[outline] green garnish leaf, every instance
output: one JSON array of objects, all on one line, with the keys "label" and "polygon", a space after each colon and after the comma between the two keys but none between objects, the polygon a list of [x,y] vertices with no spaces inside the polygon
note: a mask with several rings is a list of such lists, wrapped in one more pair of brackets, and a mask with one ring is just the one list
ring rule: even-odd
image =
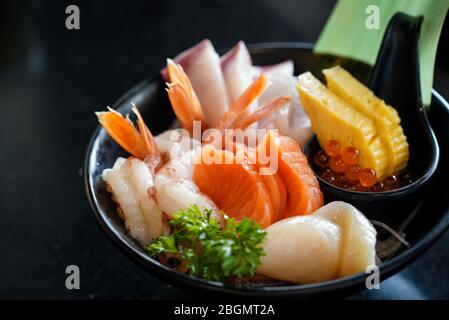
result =
[{"label": "green garnish leaf", "polygon": [[161,236],[158,238],[147,248],[151,256],[156,256],[163,253],[178,253],[178,250],[176,246],[176,242],[174,236],[172,235],[168,235],[170,236]]},{"label": "green garnish leaf", "polygon": [[154,257],[166,253],[175,253],[188,262],[189,272],[193,275],[209,280],[220,281],[229,276],[240,276],[254,275],[261,262],[259,258],[265,254],[261,245],[266,236],[266,232],[256,223],[250,219],[244,218],[238,222],[231,218],[227,218],[225,226],[221,227],[218,221],[214,218],[210,209],[200,210],[198,206],[194,205],[174,214],[170,224],[172,231],[171,235],[158,237],[147,249],[149,254]]}]

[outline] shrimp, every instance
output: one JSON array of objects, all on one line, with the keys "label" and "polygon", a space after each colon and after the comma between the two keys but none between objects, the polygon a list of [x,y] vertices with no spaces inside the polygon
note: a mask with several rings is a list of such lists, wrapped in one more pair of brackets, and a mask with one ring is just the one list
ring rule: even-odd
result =
[{"label": "shrimp", "polygon": [[[193,47],[178,55],[174,60],[185,68],[187,74],[191,80],[192,85],[203,107],[204,116],[206,120],[210,125],[215,126],[227,111],[229,106],[223,74],[221,68],[220,59],[213,46],[210,40],[205,39]],[[178,80],[173,78],[168,68],[161,71],[163,77],[173,83]]]},{"label": "shrimp", "polygon": [[184,129],[188,130],[189,133],[192,134],[194,121],[200,121],[205,126],[204,116],[200,102],[187,75],[184,72],[181,66],[176,65],[172,60],[167,59],[167,71],[172,82],[167,83],[167,92],[175,113],[179,121]]},{"label": "shrimp", "polygon": [[136,158],[130,158],[126,159],[122,158],[117,159],[112,169],[105,169],[102,176],[107,185],[107,189],[113,194],[114,199],[117,204],[119,213],[122,218],[129,233],[135,239],[144,247],[151,243],[154,239],[168,231],[163,218],[163,214],[150,194],[153,187],[153,178],[149,169],[144,162]]},{"label": "shrimp", "polygon": [[210,198],[203,194],[193,180],[193,176],[195,169],[196,158],[200,155],[201,147],[199,146],[189,151],[184,153],[181,157],[175,158],[166,163],[155,175],[156,200],[161,210],[165,212],[170,218],[173,213],[195,204],[200,208],[207,208],[211,210],[214,218],[223,224],[223,216],[220,210],[217,206]]},{"label": "shrimp", "polygon": [[167,233],[167,229],[162,212],[151,195],[153,190],[153,174],[162,164],[161,156],[153,136],[145,124],[138,110],[133,106],[132,111],[137,115],[138,129],[133,125],[129,118],[125,118],[119,113],[109,108],[109,112],[96,112],[100,123],[115,141],[133,156],[127,159],[118,158],[112,168],[104,170],[102,176],[109,191],[113,194],[113,198],[117,205],[119,214],[124,221],[125,225],[131,236],[143,246],[147,246],[152,240],[163,234]]},{"label": "shrimp", "polygon": [[279,221],[266,229],[267,238],[263,245],[265,255],[261,259],[261,264],[256,273],[269,277],[301,284],[319,282],[364,272],[368,266],[375,265],[376,253],[375,249],[376,239],[376,231],[368,219],[353,206],[344,202],[337,201],[330,203],[316,211],[313,215],[293,217]]},{"label": "shrimp", "polygon": [[267,102],[253,111],[248,113],[250,107],[269,85],[267,78],[263,75],[259,76],[230,106],[228,111],[215,123],[207,123],[202,111],[203,107],[196,95],[192,85],[188,77],[181,66],[169,59],[167,61],[167,70],[170,80],[167,84],[167,91],[173,109],[178,118],[182,127],[192,135],[193,121],[201,121],[201,129],[214,128],[223,132],[226,129],[244,129],[277,110],[290,101],[291,96],[282,96]]},{"label": "shrimp", "polygon": [[129,117],[125,118],[119,113],[109,107],[107,112],[97,112],[96,114],[101,125],[113,139],[115,141],[124,149],[133,156],[142,160],[149,164],[149,165],[153,173],[162,163],[161,155],[157,148],[154,138],[148,128],[145,124],[137,108],[133,105],[132,110],[137,117],[138,123],[138,129],[134,126]]},{"label": "shrimp", "polygon": [[121,114],[111,109],[107,112],[97,112],[101,124],[115,141],[132,155],[129,159],[118,158],[112,169],[105,169],[102,176],[117,205],[119,214],[122,218],[131,236],[143,246],[147,246],[154,239],[168,231],[165,221],[165,214],[170,218],[173,213],[181,209],[195,204],[202,208],[208,208],[212,209],[214,216],[219,222],[223,222],[222,214],[216,205],[206,196],[200,192],[192,180],[195,158],[200,149],[201,143],[192,139],[181,130],[169,130],[155,137],[150,133],[137,109],[133,106],[132,111],[136,114],[138,123],[138,131],[128,117],[124,118]]}]

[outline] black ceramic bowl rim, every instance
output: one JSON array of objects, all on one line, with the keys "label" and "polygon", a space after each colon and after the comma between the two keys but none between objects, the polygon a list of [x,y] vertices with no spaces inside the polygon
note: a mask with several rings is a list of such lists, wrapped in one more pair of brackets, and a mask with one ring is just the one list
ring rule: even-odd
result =
[{"label": "black ceramic bowl rim", "polygon": [[[150,270],[154,276],[161,276],[168,282],[185,286],[196,287],[200,289],[211,290],[216,292],[237,295],[267,297],[321,294],[326,294],[363,285],[367,275],[363,273],[333,280],[310,284],[281,286],[251,287],[240,287],[202,279],[174,271],[148,256],[143,250],[139,251],[134,248],[121,237],[120,232],[114,228],[106,213],[97,207],[97,198],[93,188],[93,183],[90,169],[94,152],[99,143],[97,139],[102,128],[98,125],[90,140],[86,153],[83,174],[84,185],[89,203],[102,229],[112,242],[126,255],[143,267]],[[395,272],[401,269],[411,262],[438,240],[449,225],[449,214],[445,214],[435,225],[432,229],[411,247],[400,254],[385,262],[380,266],[381,280],[385,280]],[[247,45],[251,52],[259,49],[300,49],[309,51],[313,48],[313,44],[307,43],[272,42]],[[115,103],[113,107],[120,105],[152,82],[159,78],[159,73],[144,80],[128,91]],[[432,94],[449,112],[449,104],[433,89]]]},{"label": "black ceramic bowl rim", "polygon": [[[321,178],[317,172],[312,168],[316,176],[320,183],[324,184],[329,191],[335,194],[345,194],[345,197],[350,198],[350,197],[365,198],[365,200],[373,200],[380,199],[384,200],[389,199],[402,197],[418,191],[428,184],[436,171],[438,166],[440,155],[439,147],[437,142],[435,152],[435,156],[431,164],[424,174],[410,184],[392,190],[377,192],[371,192],[355,191],[342,188],[332,184]],[[316,134],[313,134],[306,143],[304,147],[305,153],[307,158],[312,161],[313,156],[310,152],[309,147],[313,142],[317,140]],[[430,134],[435,141],[437,141],[433,131],[430,127]],[[431,91],[435,95],[436,91]]]}]

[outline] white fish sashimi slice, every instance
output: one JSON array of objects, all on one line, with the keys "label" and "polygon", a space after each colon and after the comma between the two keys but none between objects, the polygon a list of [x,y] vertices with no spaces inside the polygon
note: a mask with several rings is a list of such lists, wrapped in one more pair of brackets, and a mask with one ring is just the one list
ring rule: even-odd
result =
[{"label": "white fish sashimi slice", "polygon": [[[225,83],[221,67],[220,59],[209,39],[205,39],[193,47],[185,51],[174,58],[175,62],[181,65],[188,76],[197,95],[202,107],[205,120],[210,127],[217,127],[220,121],[228,110],[228,100]],[[167,72],[165,68],[161,73],[167,79]]]},{"label": "white fish sashimi slice", "polygon": [[252,63],[250,55],[243,41],[239,41],[231,50],[221,57],[221,66],[227,90],[227,92],[230,103],[236,101],[239,97],[251,84],[253,80],[252,71]]},{"label": "white fish sashimi slice", "polygon": [[306,113],[301,103],[295,87],[295,78],[291,76],[278,73],[267,73],[267,77],[272,83],[261,96],[258,103],[262,104],[281,96],[289,95],[293,98],[291,102],[287,104],[272,114],[259,121],[259,128],[270,129],[274,128],[279,130],[280,134],[294,138],[302,147],[312,134],[311,122]]},{"label": "white fish sashimi slice", "polygon": [[256,77],[263,73],[267,75],[274,75],[293,76],[294,72],[294,64],[292,60],[287,60],[285,61],[277,64],[265,66],[254,66],[253,69],[253,76]]}]

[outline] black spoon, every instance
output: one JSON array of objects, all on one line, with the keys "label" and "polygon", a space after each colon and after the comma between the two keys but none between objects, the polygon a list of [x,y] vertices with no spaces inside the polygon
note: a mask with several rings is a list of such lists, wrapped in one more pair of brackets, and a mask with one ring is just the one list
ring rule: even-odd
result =
[{"label": "black spoon", "polygon": [[[371,73],[369,85],[375,94],[396,108],[401,118],[401,123],[410,146],[410,160],[407,168],[415,175],[416,179],[413,183],[394,190],[382,192],[360,192],[343,189],[329,183],[318,177],[321,186],[325,196],[326,201],[343,200],[353,204],[369,217],[391,223],[399,222],[420,201],[423,188],[431,179],[437,167],[439,159],[439,146],[428,121],[422,103],[420,89],[418,43],[422,17],[414,17],[401,13],[396,13],[390,21],[383,39],[376,63]],[[305,146],[304,151],[316,173],[318,168],[313,164],[313,157],[320,148],[315,135]]]},{"label": "black spoon", "polygon": [[419,32],[422,21],[422,17],[415,18],[398,12],[391,20],[388,31],[385,35],[370,82],[370,86],[377,95],[395,107],[402,119],[402,124],[410,144],[410,153],[417,156],[410,157],[409,168],[421,176],[426,176],[434,172],[438,162],[439,154],[439,149],[437,141],[428,121],[422,104],[419,73],[419,57],[418,46]]}]

